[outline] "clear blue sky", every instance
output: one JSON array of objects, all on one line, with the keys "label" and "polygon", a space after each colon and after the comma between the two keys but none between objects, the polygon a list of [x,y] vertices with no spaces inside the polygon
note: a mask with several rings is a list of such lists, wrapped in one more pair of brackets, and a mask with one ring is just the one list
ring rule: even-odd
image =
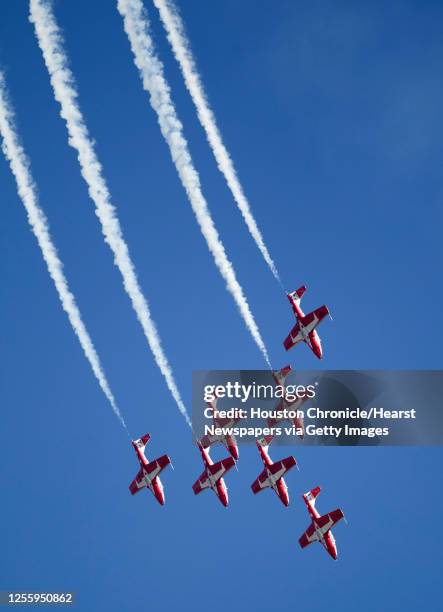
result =
[{"label": "clear blue sky", "polygon": [[[163,474],[168,504],[162,509],[147,492],[132,498],[127,488],[137,470],[134,452],[99,389],[59,303],[27,221],[7,164],[0,158],[2,221],[0,225],[2,426],[0,432],[1,532],[0,589],[76,590],[79,610],[171,610],[220,611],[358,610],[440,608],[441,532],[434,518],[442,512],[440,448],[296,448],[301,470],[288,476],[292,505],[284,509],[271,494],[254,497],[248,489],[261,468],[255,448],[242,448],[238,471],[227,476],[231,503],[226,511],[209,492],[195,499],[190,487],[201,470],[201,460],[149,352],[105,243],[55,103],[24,0],[0,4],[0,62],[6,74],[21,134],[67,275],[132,435],[152,433],[147,457],[170,453],[176,469]],[[443,5],[439,2],[277,2],[225,0],[221,2],[181,2],[181,8],[212,106],[268,245],[289,290],[306,282],[305,309],[327,303],[335,319],[321,327],[326,368],[441,369],[441,262],[443,127]],[[130,249],[185,401],[190,405],[192,369],[258,369],[264,365],[208,253],[139,80],[116,7],[113,1],[76,0],[55,5],[79,88],[80,103],[97,148]],[[306,348],[298,347],[287,357],[281,343],[293,321],[287,301],[262,261],[215,166],[155,12],[149,3],[155,37],[208,202],[276,367],[287,364],[310,370],[319,364]],[[299,495],[318,483],[324,488],[317,504],[322,512],[342,506],[350,524],[335,528],[340,560],[335,564],[318,545],[301,552],[297,540],[309,522]]]}]

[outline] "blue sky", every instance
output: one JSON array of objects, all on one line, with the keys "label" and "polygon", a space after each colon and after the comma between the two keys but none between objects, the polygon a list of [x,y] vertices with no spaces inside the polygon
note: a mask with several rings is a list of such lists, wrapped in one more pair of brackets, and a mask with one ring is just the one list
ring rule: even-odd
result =
[{"label": "blue sky", "polygon": [[[64,268],[132,435],[152,434],[147,457],[170,453],[176,470],[163,474],[168,504],[162,509],[148,493],[131,498],[127,488],[138,468],[126,436],[97,385],[57,299],[6,162],[0,158],[2,209],[0,266],[4,287],[0,304],[2,346],[1,363],[3,422],[0,434],[2,553],[0,563],[1,589],[76,590],[79,610],[171,610],[192,606],[194,610],[291,610],[300,605],[311,609],[372,610],[379,608],[414,610],[425,601],[429,610],[438,609],[442,537],[428,521],[442,510],[440,448],[296,448],[301,471],[288,475],[292,505],[284,509],[272,494],[254,497],[248,488],[261,468],[255,448],[242,448],[238,471],[227,476],[231,505],[226,511],[209,492],[195,499],[190,487],[201,471],[201,460],[151,355],[105,243],[50,88],[48,77],[28,18],[27,2],[20,0],[0,7],[0,64],[5,71],[21,135]],[[179,3],[212,106],[267,243],[289,290],[306,282],[305,310],[327,303],[335,319],[321,326],[326,369],[440,369],[441,266],[443,101],[441,24],[443,7],[439,2],[315,2],[220,1]],[[80,93],[80,102],[106,176],[138,274],[186,403],[190,406],[192,369],[258,369],[265,365],[207,251],[134,66],[120,17],[113,2],[80,0],[54,4]],[[301,346],[286,356],[281,343],[293,321],[288,304],[253,243],[212,158],[153,6],[147,2],[153,32],[209,205],[276,367],[317,368],[315,358]],[[335,528],[340,560],[334,564],[319,546],[300,551],[297,540],[309,522],[299,495],[318,483],[324,488],[318,501],[320,512],[342,506],[350,524]]]}]

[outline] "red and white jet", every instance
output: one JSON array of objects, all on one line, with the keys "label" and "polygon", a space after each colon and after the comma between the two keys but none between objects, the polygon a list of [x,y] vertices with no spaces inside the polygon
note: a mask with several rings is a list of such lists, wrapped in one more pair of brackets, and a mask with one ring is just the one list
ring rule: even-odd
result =
[{"label": "red and white jet", "polygon": [[292,293],[286,294],[291,305],[296,318],[297,322],[283,343],[286,350],[289,350],[300,342],[305,342],[316,356],[320,359],[323,357],[320,339],[315,328],[326,316],[330,314],[328,308],[324,305],[306,315],[305,316],[300,306],[301,298],[306,290],[306,286],[302,286]]},{"label": "red and white jet", "polygon": [[[237,443],[235,437],[227,434],[215,435],[205,435],[201,440],[201,444],[203,448],[207,448],[216,443],[222,443],[234,459],[238,460],[239,456],[239,452]],[[238,418],[234,419],[222,418],[218,416],[217,407],[216,409],[217,399],[212,402],[207,402],[208,407],[212,410],[213,420],[215,426],[219,428],[229,428],[236,424],[240,419]]]},{"label": "red and white jet", "polygon": [[325,548],[329,555],[335,560],[337,559],[337,549],[334,537],[332,533],[331,528],[344,517],[343,511],[339,509],[334,510],[322,516],[318,512],[315,507],[315,500],[321,490],[319,486],[302,495],[312,520],[311,524],[300,538],[299,541],[301,547],[304,548],[316,541],[320,542]]},{"label": "red and white jet", "polygon": [[[306,401],[307,397],[296,398],[294,401],[290,402],[283,396],[278,402],[275,409],[275,412],[281,412],[289,409],[295,413],[298,411],[302,404]],[[267,420],[268,425],[271,429],[273,427],[278,423],[287,420],[292,423],[299,433],[300,431],[299,437],[303,439],[304,435],[304,422],[302,417],[296,416],[290,419],[269,417]],[[285,382],[287,377],[292,370],[291,366],[289,365],[277,371],[272,371],[272,375],[277,385],[283,387],[285,390]]]},{"label": "red and white jet", "polygon": [[150,462],[147,459],[144,453],[145,448],[150,439],[150,434],[148,433],[142,437],[131,442],[135,451],[141,467],[135,478],[129,486],[131,494],[134,495],[143,488],[146,487],[150,489],[160,504],[164,506],[165,502],[164,490],[159,475],[164,468],[171,463],[170,459],[166,454]]},{"label": "red and white jet", "polygon": [[297,463],[294,457],[290,456],[274,463],[270,457],[267,451],[269,445],[272,440],[272,436],[266,436],[266,437],[256,441],[257,446],[264,464],[265,468],[251,486],[253,493],[256,494],[267,488],[272,488],[285,506],[289,506],[289,498],[287,486],[283,477],[285,473],[294,467]]},{"label": "red and white jet", "polygon": [[235,460],[231,457],[226,458],[214,464],[211,459],[208,451],[198,441],[198,445],[202,458],[205,465],[205,469],[196,482],[192,486],[195,496],[206,489],[212,489],[225,507],[228,507],[228,492],[223,477],[235,464]]}]

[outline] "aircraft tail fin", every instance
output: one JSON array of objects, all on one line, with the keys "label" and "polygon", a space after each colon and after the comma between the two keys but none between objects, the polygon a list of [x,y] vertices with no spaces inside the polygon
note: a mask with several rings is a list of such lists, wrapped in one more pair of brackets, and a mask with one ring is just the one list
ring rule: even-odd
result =
[{"label": "aircraft tail fin", "polygon": [[289,374],[292,370],[292,369],[291,365],[287,365],[279,370],[276,370],[272,371],[272,375],[277,385],[279,385],[283,386],[284,384],[285,379]]},{"label": "aircraft tail fin", "polygon": [[272,435],[269,435],[265,436],[256,440],[256,443],[259,448],[261,447],[264,448],[268,447],[271,443],[273,439],[274,436]]},{"label": "aircraft tail fin", "polygon": [[288,295],[291,299],[297,303],[299,303],[306,290],[306,287],[307,286],[303,285],[294,291],[289,293]]},{"label": "aircraft tail fin", "polygon": [[134,447],[135,447],[139,449],[143,452],[151,437],[149,433],[148,433],[138,439],[134,440],[133,443]]},{"label": "aircraft tail fin", "polygon": [[322,489],[318,486],[317,486],[303,495],[303,497],[306,503],[310,502],[313,505],[315,505],[315,501],[321,490]]}]

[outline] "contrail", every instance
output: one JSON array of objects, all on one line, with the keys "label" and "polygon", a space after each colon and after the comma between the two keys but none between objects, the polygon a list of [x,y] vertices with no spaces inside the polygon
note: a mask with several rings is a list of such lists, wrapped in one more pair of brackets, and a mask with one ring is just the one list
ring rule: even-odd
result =
[{"label": "contrail", "polygon": [[163,66],[156,54],[149,32],[149,20],[141,0],[118,0],[117,5],[124,22],[124,28],[129,40],[134,57],[134,61],[140,73],[144,89],[150,96],[150,104],[157,114],[161,131],[170,149],[172,158],[193,210],[217,266],[226,283],[252,336],[269,366],[270,363],[266,348],[243,291],[237,279],[232,265],[228,258],[213,221],[201,189],[199,176],[193,164],[183,132],[183,127],[177,116],[168,85],[163,74]]},{"label": "contrail", "polygon": [[68,283],[63,271],[63,266],[51,237],[47,220],[43,211],[39,206],[36,187],[31,174],[29,161],[18,137],[13,110],[9,100],[4,77],[0,71],[0,132],[2,139],[2,149],[16,181],[18,193],[26,210],[29,224],[37,240],[49,273],[53,281],[63,308],[78,339],[86,357],[101,388],[116,415],[125,429],[127,429],[125,422],[120,412],[107,380],[99,358],[82,318],[74,297],[69,288]]},{"label": "contrail", "polygon": [[164,352],[156,326],[152,319],[148,303],[140,288],[135,269],[128,250],[115,209],[111,202],[111,197],[91,139],[77,100],[78,95],[64,46],[63,38],[54,16],[51,4],[48,0],[30,0],[30,20],[34,25],[36,35],[49,75],[55,98],[60,104],[62,117],[66,122],[69,138],[69,143],[77,152],[82,175],[88,186],[89,194],[95,205],[96,213],[101,223],[103,234],[114,255],[114,260],[122,276],[124,287],[131,301],[155,360],[180,411],[190,427],[191,422],[175,381],[171,367]]},{"label": "contrail", "polygon": [[263,257],[277,281],[282,285],[276,266],[270,255],[252,212],[251,208],[238,177],[232,160],[225,146],[214,115],[207,98],[185,30],[184,26],[173,0],[152,0],[157,8],[175,57],[180,67],[185,83],[196,109],[199,120],[205,132],[207,140],[212,151],[220,171],[223,175],[248,228],[248,229]]}]

